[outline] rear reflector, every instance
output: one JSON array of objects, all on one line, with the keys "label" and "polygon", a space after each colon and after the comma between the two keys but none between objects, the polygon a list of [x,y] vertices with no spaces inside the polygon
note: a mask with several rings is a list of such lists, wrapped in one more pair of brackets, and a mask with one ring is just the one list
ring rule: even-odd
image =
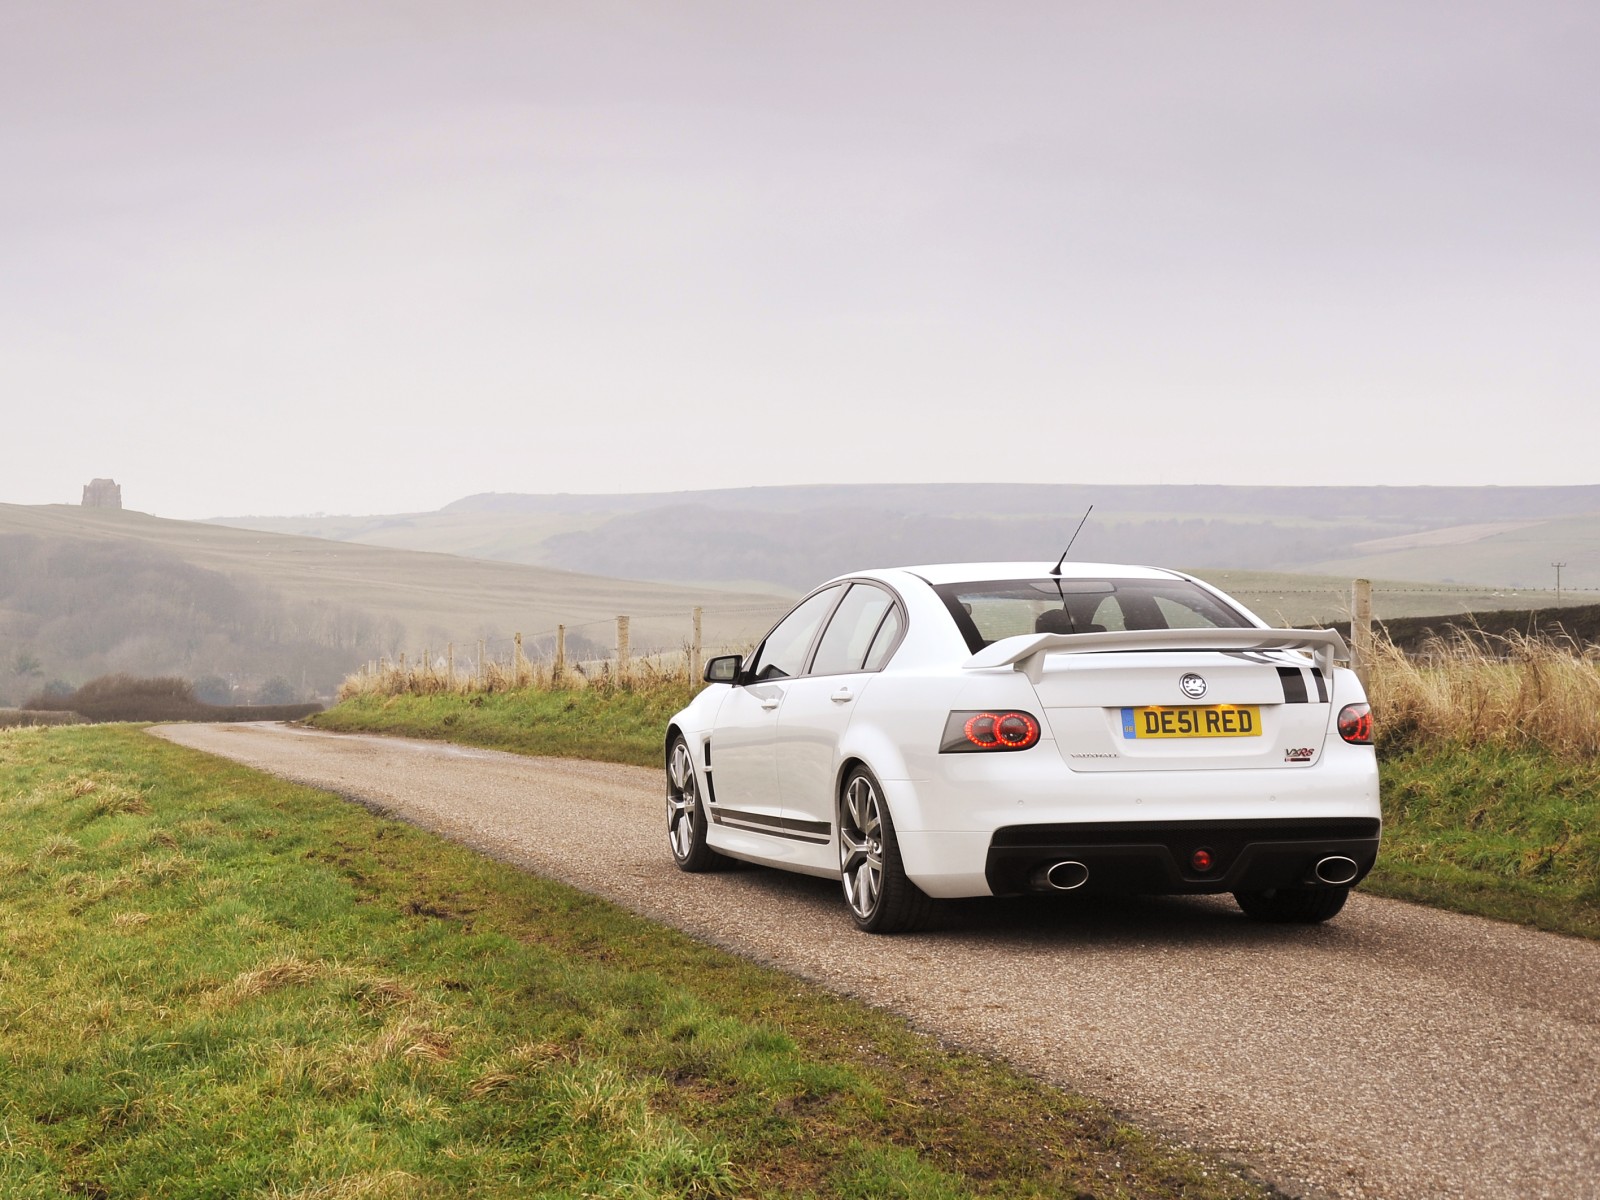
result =
[{"label": "rear reflector", "polygon": [[1363,703],[1346,705],[1340,712],[1337,721],[1337,729],[1342,739],[1348,743],[1358,745],[1371,745],[1373,741],[1373,732],[1370,705]]},{"label": "rear reflector", "polygon": [[951,712],[947,720],[940,747],[940,753],[960,753],[1025,750],[1037,744],[1041,735],[1040,723],[1031,714],[1017,710],[964,710]]}]

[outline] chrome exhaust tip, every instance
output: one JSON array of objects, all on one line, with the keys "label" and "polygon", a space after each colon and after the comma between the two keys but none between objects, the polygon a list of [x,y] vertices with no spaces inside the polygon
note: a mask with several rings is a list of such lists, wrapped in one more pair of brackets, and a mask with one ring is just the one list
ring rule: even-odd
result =
[{"label": "chrome exhaust tip", "polygon": [[1089,869],[1081,862],[1070,860],[1054,864],[1045,871],[1045,879],[1050,887],[1058,891],[1071,891],[1080,888],[1089,880]]},{"label": "chrome exhaust tip", "polygon": [[1348,856],[1327,856],[1318,861],[1313,869],[1317,879],[1325,884],[1337,886],[1349,884],[1356,878],[1360,870],[1359,865]]}]

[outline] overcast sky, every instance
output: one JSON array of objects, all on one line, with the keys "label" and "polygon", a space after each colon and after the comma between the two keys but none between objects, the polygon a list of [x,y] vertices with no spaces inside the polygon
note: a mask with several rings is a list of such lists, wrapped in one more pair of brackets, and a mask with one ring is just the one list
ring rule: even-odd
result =
[{"label": "overcast sky", "polygon": [[91,476],[115,476],[129,506],[167,516],[426,510],[479,491],[621,491],[846,481],[1496,484],[1595,483],[1600,414],[1600,5],[1576,3],[1005,2],[661,2],[4,0],[0,20],[0,502],[74,502]]}]

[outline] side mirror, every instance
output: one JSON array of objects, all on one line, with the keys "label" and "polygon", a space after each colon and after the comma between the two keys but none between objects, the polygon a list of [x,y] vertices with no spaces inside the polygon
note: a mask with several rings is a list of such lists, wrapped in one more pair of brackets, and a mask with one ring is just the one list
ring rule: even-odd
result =
[{"label": "side mirror", "polygon": [[711,658],[706,664],[703,676],[704,681],[710,683],[734,683],[738,678],[742,664],[742,655],[726,655]]}]

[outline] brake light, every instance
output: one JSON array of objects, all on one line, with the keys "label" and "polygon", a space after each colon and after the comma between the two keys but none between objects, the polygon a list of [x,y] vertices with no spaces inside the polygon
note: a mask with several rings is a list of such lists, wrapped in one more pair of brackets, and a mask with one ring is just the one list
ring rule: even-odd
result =
[{"label": "brake light", "polygon": [[1017,710],[998,709],[994,710],[968,710],[951,712],[947,720],[940,748],[941,753],[964,753],[986,751],[1011,751],[1028,749],[1040,741],[1041,729],[1039,721],[1030,714]]},{"label": "brake light", "polygon": [[1373,741],[1372,719],[1370,706],[1364,703],[1346,705],[1340,712],[1337,719],[1337,729],[1342,739],[1348,743],[1356,745],[1371,745]]}]

